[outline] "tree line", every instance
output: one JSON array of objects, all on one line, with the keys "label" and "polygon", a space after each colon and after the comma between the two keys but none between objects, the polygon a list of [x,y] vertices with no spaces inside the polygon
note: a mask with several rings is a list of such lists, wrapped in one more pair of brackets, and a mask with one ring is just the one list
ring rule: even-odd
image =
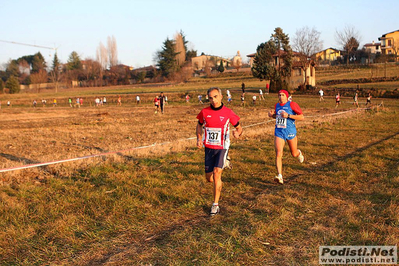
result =
[{"label": "tree line", "polygon": [[51,82],[57,91],[60,84],[71,86],[95,86],[124,85],[131,84],[132,81],[139,83],[143,82],[146,78],[152,81],[157,82],[169,80],[184,80],[190,77],[192,73],[189,67],[191,58],[197,56],[197,51],[188,48],[188,42],[184,33],[182,31],[176,33],[173,39],[168,38],[164,41],[161,49],[156,52],[156,68],[152,66],[137,70],[121,64],[118,60],[117,43],[114,36],[107,38],[107,46],[100,42],[96,50],[96,58],[85,58],[84,61],[76,51],[71,52],[66,63],[61,63],[56,52],[50,65],[49,66],[42,54],[39,52],[33,55],[29,55],[23,56],[17,59],[13,59],[8,62],[5,71],[0,71],[0,91],[4,93],[4,88],[8,89],[9,93],[18,93],[20,90],[20,84],[25,85],[37,84],[37,92],[41,92],[39,84]]},{"label": "tree line", "polygon": [[[171,81],[184,81],[192,76],[191,58],[197,57],[197,51],[188,47],[188,42],[184,33],[180,31],[171,38],[167,37],[160,50],[156,51],[154,58],[156,65],[140,69],[133,69],[118,62],[117,44],[114,36],[108,37],[106,47],[101,41],[96,51],[96,59],[86,57],[83,61],[75,50],[70,54],[66,63],[61,63],[56,52],[50,67],[40,52],[15,59],[9,61],[5,71],[0,71],[0,91],[7,87],[10,93],[18,93],[20,88],[19,84],[27,85],[52,82],[57,90],[60,84],[88,86],[128,85],[133,81],[139,83],[147,79],[154,82]],[[271,89],[288,87],[284,80],[291,75],[293,62],[294,50],[299,66],[304,70],[315,60],[314,55],[321,50],[323,43],[320,39],[320,32],[313,28],[304,27],[297,30],[293,39],[292,48],[288,35],[284,33],[282,28],[277,27],[268,41],[258,45],[251,70],[254,77],[271,81]],[[354,63],[362,57],[367,56],[364,51],[359,50],[360,34],[352,27],[348,26],[341,31],[336,31],[335,35],[337,43],[341,46],[343,53],[342,62],[347,64]],[[222,59],[216,69],[219,73],[225,70]],[[41,86],[37,86],[38,93]],[[237,71],[241,64],[236,67]]]},{"label": "tree line", "polygon": [[[270,80],[270,90],[273,92],[281,88],[288,89],[289,87],[287,80],[292,74],[294,56],[296,61],[296,66],[304,71],[311,65],[316,66],[316,54],[322,50],[322,40],[319,38],[321,33],[314,28],[303,27],[297,30],[293,38],[292,47],[290,43],[289,36],[283,32],[283,30],[277,26],[268,41],[258,45],[251,70],[254,77],[264,80]],[[335,36],[336,41],[341,48],[342,56],[338,58],[338,62],[346,65],[359,63],[362,58],[369,58],[371,53],[359,48],[360,41],[361,37],[359,33],[354,27],[346,26],[342,31],[336,31]],[[389,55],[376,54],[376,62],[396,61],[399,49],[395,48],[395,54]],[[302,88],[306,84],[306,76]]]}]

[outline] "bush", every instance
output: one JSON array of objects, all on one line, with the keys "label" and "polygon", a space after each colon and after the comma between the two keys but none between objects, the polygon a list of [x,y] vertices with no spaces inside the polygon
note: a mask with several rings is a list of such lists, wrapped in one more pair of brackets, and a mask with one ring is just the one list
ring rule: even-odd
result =
[{"label": "bush", "polygon": [[5,87],[9,89],[10,94],[19,93],[20,91],[20,85],[18,80],[19,79],[14,76],[11,76],[7,81]]}]

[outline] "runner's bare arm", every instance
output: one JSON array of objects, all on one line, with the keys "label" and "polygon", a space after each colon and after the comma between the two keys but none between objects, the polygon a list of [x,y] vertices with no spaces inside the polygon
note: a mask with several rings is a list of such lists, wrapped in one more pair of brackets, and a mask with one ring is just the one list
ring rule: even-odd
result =
[{"label": "runner's bare arm", "polygon": [[197,146],[198,148],[202,148],[203,145],[202,142],[203,128],[201,124],[199,123],[197,123],[196,130],[197,142]]},{"label": "runner's bare arm", "polygon": [[242,129],[241,125],[237,125],[239,126],[235,127],[235,131],[233,131],[233,135],[235,138],[239,138],[241,135],[243,131],[243,127]]},{"label": "runner's bare arm", "polygon": [[293,119],[296,120],[304,120],[304,116],[303,114],[289,115],[288,113],[284,112],[282,112],[282,117],[287,118]]}]

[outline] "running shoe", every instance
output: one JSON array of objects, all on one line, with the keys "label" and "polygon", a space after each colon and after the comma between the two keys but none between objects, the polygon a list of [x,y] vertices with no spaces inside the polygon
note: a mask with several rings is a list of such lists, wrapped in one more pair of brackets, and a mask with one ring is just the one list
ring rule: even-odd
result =
[{"label": "running shoe", "polygon": [[283,184],[284,183],[283,178],[281,174],[277,174],[279,175],[275,176],[274,181],[280,184]]},{"label": "running shoe", "polygon": [[304,161],[304,157],[301,151],[301,150],[298,149],[299,153],[299,156],[297,157],[300,163],[303,163]]},{"label": "running shoe", "polygon": [[217,205],[212,205],[210,212],[210,216],[214,216],[220,213],[220,207]]}]

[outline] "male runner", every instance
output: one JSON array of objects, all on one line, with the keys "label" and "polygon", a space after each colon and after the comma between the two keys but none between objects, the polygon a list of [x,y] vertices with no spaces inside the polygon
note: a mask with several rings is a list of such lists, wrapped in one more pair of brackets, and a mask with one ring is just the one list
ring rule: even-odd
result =
[{"label": "male runner", "polygon": [[163,92],[161,92],[159,98],[158,96],[159,102],[159,103],[161,110],[162,115],[164,112],[164,107],[166,103],[166,97]]},{"label": "male runner", "polygon": [[324,101],[324,92],[322,88],[321,87],[319,91],[319,95],[320,97],[319,102]]},{"label": "male runner", "polygon": [[[216,87],[208,89],[207,95],[209,96],[210,106],[201,110],[201,112],[197,115],[198,123],[196,128],[197,142],[197,147],[201,148],[204,144],[205,148],[205,174],[208,182],[213,182],[213,197],[214,201],[210,211],[210,215],[213,216],[220,212],[220,208],[218,204],[222,187],[221,175],[224,167],[230,143],[229,135],[230,137],[229,122],[236,128],[233,132],[233,136],[238,139],[242,132],[242,128],[239,123],[240,118],[230,109],[224,106],[222,102],[222,93],[220,89]],[[203,137],[203,127],[205,129],[205,133]]]},{"label": "male runner", "polygon": [[353,98],[354,100],[353,106],[354,105],[358,106],[356,107],[359,108],[358,99],[358,93],[356,92]]}]

